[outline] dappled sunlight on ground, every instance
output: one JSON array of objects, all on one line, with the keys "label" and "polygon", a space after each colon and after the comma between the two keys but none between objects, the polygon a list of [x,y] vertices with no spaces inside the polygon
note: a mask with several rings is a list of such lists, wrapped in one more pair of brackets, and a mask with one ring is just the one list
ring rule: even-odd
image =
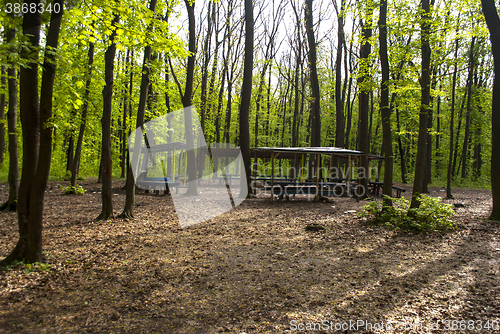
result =
[{"label": "dappled sunlight on ground", "polygon": [[[103,222],[91,222],[100,213],[100,192],[95,182],[84,182],[87,194],[67,197],[54,181],[47,196],[43,245],[51,271],[24,272],[21,268],[0,272],[0,332],[97,332],[101,331],[183,333],[268,333],[299,332],[299,325],[327,322],[338,323],[361,320],[373,323],[401,322],[424,323],[452,320],[500,321],[500,283],[498,255],[500,251],[500,226],[486,219],[491,203],[490,192],[481,190],[456,190],[456,199],[448,202],[465,204],[465,208],[457,209],[456,219],[462,228],[448,233],[414,234],[387,230],[369,225],[351,210],[359,210],[364,203],[350,198],[336,198],[329,202],[314,202],[301,198],[271,203],[264,197],[248,200],[234,210],[207,222],[184,229],[179,228],[170,198],[141,192],[137,194],[136,220],[128,221],[119,219]],[[15,243],[17,230],[15,214],[0,213],[0,256],[5,256]],[[124,204],[124,191],[115,189],[114,204],[116,215]],[[325,229],[310,233],[304,228],[312,222]],[[443,194],[436,188],[432,195]],[[358,332],[369,332],[360,327]],[[372,332],[399,332],[376,330]]]}]

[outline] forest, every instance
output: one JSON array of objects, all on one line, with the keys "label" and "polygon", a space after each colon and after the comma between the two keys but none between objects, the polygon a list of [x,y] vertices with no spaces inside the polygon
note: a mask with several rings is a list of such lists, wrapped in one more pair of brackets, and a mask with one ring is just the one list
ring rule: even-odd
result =
[{"label": "forest", "polygon": [[[358,167],[376,167],[375,180],[383,182],[384,195],[392,196],[392,185],[396,183],[408,191],[412,209],[424,203],[420,194],[438,193],[450,202],[472,189],[480,189],[471,207],[482,208],[483,217],[500,220],[500,175],[497,171],[500,160],[500,78],[494,75],[500,71],[500,22],[496,1],[406,0],[165,0],[161,1],[43,0],[26,1],[4,0],[0,12],[0,179],[2,183],[3,225],[10,221],[2,238],[11,240],[1,248],[2,266],[41,266],[52,261],[46,251],[45,225],[55,224],[52,201],[61,202],[61,218],[96,224],[101,234],[106,222],[145,221],[145,208],[159,211],[144,196],[149,194],[137,193],[130,165],[129,136],[150,120],[194,105],[207,143],[225,143],[240,146],[247,178],[250,185],[251,149],[261,147],[336,147],[364,152]],[[237,217],[261,210],[276,210],[249,200]],[[498,231],[495,224],[481,227],[478,219],[472,229]],[[190,180],[197,178],[193,163],[186,170]],[[259,160],[260,171],[271,164],[269,159]],[[83,193],[95,206],[87,212]],[[394,204],[392,198],[385,196],[383,209]],[[284,203],[295,215],[294,222],[301,213]],[[457,220],[467,225],[466,213]],[[369,161],[368,154],[384,158]],[[57,189],[62,197],[53,198]]]}]

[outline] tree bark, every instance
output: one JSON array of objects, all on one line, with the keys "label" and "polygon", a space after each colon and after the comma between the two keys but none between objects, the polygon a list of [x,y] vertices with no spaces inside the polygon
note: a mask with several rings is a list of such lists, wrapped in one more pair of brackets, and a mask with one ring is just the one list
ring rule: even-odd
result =
[{"label": "tree bark", "polygon": [[108,47],[105,53],[105,86],[102,91],[103,99],[103,115],[101,120],[102,132],[101,159],[102,169],[102,189],[101,193],[102,201],[102,211],[96,219],[99,220],[105,220],[113,218],[112,195],[112,167],[111,144],[111,124],[112,104],[113,86],[114,62],[116,51],[116,44],[114,40],[116,36],[116,26],[119,21],[119,16],[113,13],[114,17],[111,24],[113,29],[109,39],[111,43]]},{"label": "tree bark", "polygon": [[241,194],[251,195],[252,193],[250,186],[251,184],[250,179],[251,175],[250,170],[250,142],[249,119],[250,108],[251,102],[252,84],[254,37],[254,27],[253,4],[252,0],[244,0],[245,12],[245,53],[243,73],[243,81],[241,91],[241,101],[239,113],[240,119],[240,123],[239,127],[240,133],[240,139],[239,144],[241,149],[243,161],[243,165],[246,175],[246,183],[241,181]]},{"label": "tree bark", "polygon": [[6,72],[6,68],[2,64],[0,72],[0,88],[2,92],[0,95],[0,164],[4,164],[5,146],[5,125],[4,121],[5,119],[5,115],[6,97],[4,92],[6,84],[6,77],[5,79]]},{"label": "tree bark", "polygon": [[201,92],[200,115],[200,120],[203,131],[205,130],[206,113],[207,103],[207,93],[208,71],[209,63],[212,56],[212,52],[210,52],[211,41],[212,41],[213,26],[215,22],[215,7],[216,3],[209,0],[208,5],[207,13],[208,11],[207,18],[208,24],[202,54],[204,58],[203,61],[203,65],[201,68],[202,75],[201,76]]},{"label": "tree bark", "polygon": [[366,19],[361,21],[362,29],[362,36],[360,50],[360,55],[359,64],[361,76],[358,80],[359,90],[359,119],[358,136],[359,144],[358,149],[364,153],[360,157],[360,165],[361,175],[358,175],[359,187],[361,187],[362,191],[357,193],[359,198],[363,199],[368,196],[368,183],[369,163],[368,159],[370,135],[368,126],[369,108],[369,88],[365,87],[368,80],[369,72],[369,58],[371,51],[371,45],[369,40],[372,35],[371,19],[373,12],[373,8],[368,8]]},{"label": "tree bark", "polygon": [[452,78],[452,93],[450,116],[450,129],[449,150],[448,165],[447,170],[447,174],[446,199],[452,199],[453,197],[451,189],[452,167],[453,154],[454,130],[455,101],[458,64],[457,63],[459,42],[458,37],[455,41],[454,62],[454,66]]},{"label": "tree bark", "polygon": [[309,49],[309,56],[308,54],[310,71],[311,96],[312,100],[311,105],[311,147],[317,147],[321,146],[321,130],[320,107],[320,91],[317,67],[317,56],[316,45],[313,26],[313,0],[305,0],[305,11],[306,31]]},{"label": "tree bark", "polygon": [[[20,116],[22,128],[23,144],[23,157],[29,156],[31,159],[23,159],[22,164],[22,172],[18,200],[18,217],[19,239],[14,249],[2,262],[2,264],[7,264],[13,261],[26,259],[27,255],[27,250],[29,227],[29,223],[30,193],[34,182],[38,157],[39,133],[39,108],[38,85],[38,62],[34,60],[38,58],[38,49],[40,37],[41,15],[38,13],[28,13],[24,14],[23,25],[23,35],[26,37],[30,47],[21,49],[21,58],[28,61],[28,66],[20,68]],[[39,1],[34,1],[34,3],[38,6]]]},{"label": "tree bark", "polygon": [[493,204],[491,214],[491,218],[496,220],[500,219],[500,173],[498,173],[497,168],[500,164],[500,22],[494,0],[481,0],[483,11],[490,34],[490,38],[492,46],[492,52],[494,60],[494,71],[495,75],[493,83],[492,104],[492,136],[491,141],[492,145],[491,166],[491,180]]},{"label": "tree bark", "polygon": [[391,128],[391,111],[389,103],[389,69],[390,71],[387,49],[387,0],[381,0],[380,15],[378,24],[379,28],[379,43],[380,45],[379,52],[381,63],[381,68],[382,76],[381,85],[380,108],[382,117],[383,139],[382,149],[384,152],[385,163],[384,170],[384,181],[383,192],[386,197],[384,197],[384,206],[392,206],[392,201],[390,197],[392,197],[393,167],[392,133]]},{"label": "tree bark", "polygon": [[[31,157],[23,160],[22,176],[19,192],[18,222],[19,226],[19,239],[14,250],[0,263],[7,264],[15,260],[24,260],[30,263],[42,262],[42,230],[44,199],[44,195],[49,174],[52,149],[52,139],[53,127],[49,122],[52,115],[52,99],[56,65],[53,50],[57,48],[62,14],[53,12],[51,16],[51,22],[46,39],[46,50],[43,68],[41,91],[41,100],[38,95],[38,49],[40,37],[41,13],[24,13],[23,24],[23,33],[31,47],[21,50],[21,57],[28,61],[27,67],[21,67],[20,80],[20,110],[23,133],[23,157]],[[33,3],[37,8],[40,1],[27,1],[28,7]],[[63,6],[63,0],[55,0],[54,3],[59,3],[61,10]]]},{"label": "tree bark", "polygon": [[[19,183],[19,172],[17,126],[17,113],[18,99],[17,76],[16,66],[14,60],[10,60],[7,71],[8,81],[7,79],[8,91],[8,105],[7,116],[8,138],[9,164],[8,180],[9,188],[9,196],[7,202],[3,204],[1,208],[12,212],[17,210]],[[8,43],[12,42],[15,36],[15,29],[11,28],[6,31],[6,42]],[[11,53],[15,53],[16,51],[15,47],[11,47],[9,51]]]},{"label": "tree bark", "polygon": [[[52,51],[57,48],[62,17],[62,15],[52,12],[51,21],[46,40],[46,50],[43,66],[43,71],[41,83],[40,99],[39,122],[39,150],[38,161],[36,167],[36,173],[30,194],[29,209],[29,220],[28,239],[26,257],[26,261],[31,262],[42,262],[42,237],[44,197],[50,170],[52,151],[52,141],[53,125],[51,124],[53,100],[53,91],[56,69],[56,55]],[[54,4],[59,3],[61,10],[63,7],[63,0],[55,0]]]},{"label": "tree bark", "polygon": [[185,3],[187,8],[189,24],[189,48],[190,54],[188,58],[186,77],[185,90],[181,100],[184,108],[185,118],[185,131],[187,151],[186,151],[188,163],[187,167],[188,181],[188,188],[185,194],[189,196],[195,196],[198,194],[196,178],[197,176],[197,168],[194,147],[194,136],[192,130],[192,108],[191,110],[193,89],[196,49],[196,42],[195,19],[194,11],[195,1],[185,0]]},{"label": "tree bark", "polygon": [[419,131],[417,147],[417,153],[415,165],[415,174],[414,179],[412,199],[410,208],[418,208],[420,205],[419,195],[423,193],[424,189],[427,148],[427,125],[430,105],[430,65],[431,51],[429,39],[430,39],[430,7],[429,0],[422,0],[421,5],[422,11],[421,24],[421,37],[422,71],[420,80],[421,88],[421,102],[419,118]]},{"label": "tree bark", "polygon": [[[145,48],[144,53],[141,82],[139,97],[139,102],[136,121],[136,128],[139,128],[143,126],[144,122],[146,106],[150,81],[150,70],[151,50],[151,46],[147,45]],[[134,216],[133,212],[135,200],[135,186],[133,169],[129,167],[127,172],[126,193],[125,206],[119,217],[121,218],[132,219]],[[151,0],[149,9],[154,13],[156,9],[157,0]],[[137,134],[135,138],[134,145],[139,145],[142,141],[141,135]],[[151,31],[153,27],[149,27],[148,30]]]},{"label": "tree bark", "polygon": [[344,101],[342,95],[341,89],[342,81],[342,51],[344,43],[344,12],[345,0],[341,0],[341,6],[340,11],[337,16],[338,22],[338,40],[336,60],[335,85],[336,126],[335,143],[335,147],[344,147],[344,131],[345,127],[344,125],[345,121],[344,116]]},{"label": "tree bark", "polygon": [[469,57],[469,70],[467,82],[467,96],[466,115],[466,119],[463,146],[461,160],[462,158],[462,165],[461,176],[463,180],[466,177],[468,149],[470,137],[471,110],[472,108],[471,104],[472,98],[473,76],[475,64],[474,46],[476,37],[473,35],[471,42]]},{"label": "tree bark", "polygon": [[[123,108],[121,130],[121,134],[120,139],[121,143],[120,152],[120,165],[121,173],[120,178],[126,178],[126,174],[128,169],[128,161],[127,156],[128,148],[127,150],[128,143],[127,128],[127,120],[129,101],[128,90],[128,86],[132,84],[127,80],[128,74],[131,70],[130,50],[128,49],[125,57],[124,66],[126,73],[126,77],[123,92],[124,96],[123,101]],[[165,92],[166,96],[169,95]]]},{"label": "tree bark", "polygon": [[84,99],[82,109],[81,118],[81,122],[79,130],[79,134],[77,140],[77,144],[71,168],[71,179],[70,183],[73,188],[76,184],[76,181],[79,170],[84,134],[86,126],[86,121],[88,109],[90,93],[90,89],[92,76],[92,71],[94,52],[94,43],[89,43],[88,57],[87,70],[87,78],[85,88]]},{"label": "tree bark", "polygon": [[[434,96],[430,95],[428,112],[427,123],[427,140],[426,157],[424,179],[424,187],[422,191],[423,193],[428,194],[429,192],[428,186],[432,181],[432,136],[431,134],[433,126],[433,116]],[[431,91],[436,89],[437,81],[437,71],[436,66],[433,66],[431,84]]]}]

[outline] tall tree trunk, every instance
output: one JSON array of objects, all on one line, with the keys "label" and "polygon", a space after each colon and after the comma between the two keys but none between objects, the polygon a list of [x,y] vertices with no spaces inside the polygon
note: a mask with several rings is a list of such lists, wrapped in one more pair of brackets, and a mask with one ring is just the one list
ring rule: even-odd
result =
[{"label": "tall tree trunk", "polygon": [[114,40],[116,36],[116,26],[119,21],[119,16],[115,13],[112,23],[112,32],[110,36],[110,44],[105,53],[105,85],[102,92],[103,98],[103,115],[101,120],[102,132],[101,157],[102,170],[102,189],[101,193],[102,197],[102,211],[96,219],[99,220],[106,220],[113,217],[112,196],[112,167],[111,144],[111,125],[112,103],[114,66],[114,62],[116,51],[116,44]]},{"label": "tall tree trunk", "polygon": [[187,167],[188,181],[189,179],[186,195],[193,196],[198,195],[197,186],[197,182],[195,182],[197,175],[197,168],[194,147],[194,136],[192,130],[192,108],[191,110],[193,89],[195,63],[196,51],[196,42],[195,19],[194,10],[195,2],[190,0],[185,0],[185,4],[187,8],[189,24],[189,46],[190,56],[188,57],[186,77],[185,90],[181,100],[184,108],[186,144],[187,148],[186,152],[188,161]]},{"label": "tall tree trunk", "polygon": [[311,95],[312,99],[311,106],[311,147],[317,147],[321,146],[321,130],[320,107],[320,91],[317,67],[317,57],[316,44],[313,26],[313,0],[305,0],[305,10],[306,32],[308,41],[309,51],[310,82],[311,86]]},{"label": "tall tree trunk", "polygon": [[429,0],[422,0],[421,5],[422,11],[421,24],[421,49],[422,57],[421,64],[422,70],[420,82],[421,86],[421,102],[419,120],[419,129],[417,155],[415,165],[415,174],[414,179],[412,199],[410,207],[413,208],[418,208],[420,205],[419,195],[423,193],[424,189],[426,160],[427,140],[427,121],[430,105],[430,65],[431,51],[429,39],[430,39],[430,7]]},{"label": "tall tree trunk", "polygon": [[[206,114],[207,100],[207,93],[208,71],[209,63],[212,56],[212,52],[210,50],[211,40],[212,42],[213,25],[215,21],[215,2],[209,1],[208,4],[207,15],[207,19],[208,25],[205,38],[203,49],[203,65],[201,68],[202,75],[201,76],[201,94],[200,113],[200,117],[201,125],[204,132],[205,129]],[[214,57],[217,58],[217,56]]]},{"label": "tall tree trunk", "polygon": [[[126,76],[123,91],[123,107],[121,130],[120,140],[121,144],[120,151],[120,165],[121,173],[120,178],[125,178],[127,170],[128,163],[127,162],[127,138],[128,140],[127,131],[127,126],[128,104],[129,96],[127,95],[128,91],[128,87],[130,83]],[[127,77],[128,72],[129,73],[131,65],[130,64],[130,51],[128,48],[127,51],[124,62],[125,73]]]},{"label": "tall tree trunk", "polygon": [[[141,81],[139,98],[139,102],[136,121],[136,128],[139,128],[143,126],[144,122],[146,106],[150,81],[150,70],[151,50],[151,46],[147,45],[144,51],[144,55]],[[133,208],[134,210],[135,194],[135,186],[133,168],[129,167],[127,172],[126,193],[125,205],[123,211],[120,215],[120,218],[130,219],[134,217]],[[134,145],[138,145],[142,142],[141,138],[142,132],[139,131],[134,140]],[[157,0],[151,0],[149,10],[154,13],[156,9]],[[152,30],[151,25],[148,30]]]},{"label": "tall tree trunk", "polygon": [[[9,170],[8,174],[9,194],[7,202],[2,205],[1,209],[5,209],[9,211],[16,211],[17,207],[19,186],[19,171],[17,127],[17,115],[18,97],[16,65],[15,65],[14,60],[10,60],[7,71],[8,79],[8,101],[7,122],[8,132]],[[15,30],[12,28],[6,30],[6,42],[11,43],[15,36]],[[15,46],[12,46],[9,51],[11,54],[16,52]]]},{"label": "tall tree trunk", "polygon": [[[440,174],[441,168],[441,154],[440,150],[441,130],[441,96],[438,96],[437,100],[436,117],[436,131],[435,154],[435,163],[436,175],[442,175]],[[442,91],[442,81],[440,81],[440,84],[439,91]]]},{"label": "tall tree trunk", "polygon": [[84,99],[82,108],[81,121],[75,154],[73,159],[73,163],[71,167],[71,186],[75,186],[80,164],[82,147],[83,143],[84,134],[86,126],[86,120],[88,109],[89,102],[91,81],[92,75],[92,71],[94,52],[94,43],[89,43],[88,58],[87,71],[87,78],[85,88]]},{"label": "tall tree trunk", "polygon": [[[66,173],[70,171],[73,164],[74,150],[74,130],[72,129],[68,135],[68,146],[66,154]],[[74,119],[76,118],[77,114],[75,109],[73,109],[71,113],[71,118]]]},{"label": "tall tree trunk", "polygon": [[[306,35],[307,35],[309,51],[308,56],[310,73],[309,74],[310,78],[311,92],[310,121],[311,128],[310,132],[311,138],[310,142],[312,147],[321,147],[321,134],[320,103],[320,91],[317,67],[317,58],[316,43],[314,34],[313,13],[313,0],[305,0],[305,13]],[[317,167],[316,165],[317,161],[314,154],[311,154],[310,163],[309,165],[310,169],[309,175],[313,175],[313,167]],[[319,193],[316,198],[319,199]],[[320,175],[316,175],[317,179]]]},{"label": "tall tree trunk", "polygon": [[344,34],[344,12],[345,0],[341,0],[341,5],[340,12],[337,13],[338,27],[338,40],[336,60],[335,85],[336,126],[335,141],[335,147],[344,147],[344,122],[345,124],[344,115],[344,101],[342,95],[341,89],[342,81],[342,51],[345,39]]},{"label": "tall tree trunk", "polygon": [[254,132],[254,138],[255,142],[254,147],[258,147],[259,145],[259,139],[258,141],[259,133],[259,115],[261,107],[262,95],[262,91],[263,91],[266,78],[266,73],[270,59],[265,58],[265,63],[264,63],[260,81],[257,93],[256,104],[256,108]]},{"label": "tall tree trunk", "polygon": [[0,95],[0,163],[2,166],[4,162],[5,148],[5,125],[4,121],[5,119],[5,115],[6,97],[4,91],[5,91],[6,81],[5,74],[6,76],[6,68],[2,64],[0,72],[0,89],[2,92]]},{"label": "tall tree trunk", "polygon": [[[481,121],[476,121],[475,127],[474,138],[475,136],[474,143],[473,168],[473,180],[479,179],[481,175],[481,169],[483,164],[482,157],[482,142],[481,138],[482,132],[482,128],[480,125]],[[483,80],[483,76],[481,73],[479,80],[480,81],[476,81],[476,85],[479,90],[483,90],[484,81]],[[479,115],[484,115],[484,110],[480,102],[478,105],[478,111]],[[481,64],[481,68],[484,66]]]},{"label": "tall tree trunk", "polygon": [[[19,239],[13,251],[1,263],[7,264],[15,260],[25,260],[30,263],[42,262],[42,230],[44,199],[44,195],[49,174],[52,149],[52,138],[53,128],[48,123],[52,115],[52,108],[53,86],[55,75],[55,54],[53,50],[57,48],[62,13],[52,12],[50,25],[46,39],[47,51],[44,57],[41,91],[41,100],[38,95],[38,49],[40,37],[41,14],[28,12],[24,15],[23,24],[23,33],[31,47],[22,50],[21,57],[28,60],[28,65],[21,68],[20,79],[20,110],[23,132],[23,157],[31,157],[23,160],[23,165],[21,183],[19,191],[18,224],[19,222]],[[38,8],[39,1],[27,1],[28,7],[33,3]],[[59,3],[61,10],[63,6],[62,0],[55,0],[54,3]]]},{"label": "tall tree trunk", "polygon": [[381,68],[382,76],[381,85],[380,108],[382,117],[383,139],[382,149],[384,153],[385,162],[384,175],[384,187],[383,185],[384,194],[388,197],[384,197],[384,206],[392,206],[392,201],[390,197],[392,197],[393,167],[392,137],[391,124],[391,111],[389,103],[389,69],[390,71],[387,49],[387,0],[381,0],[380,15],[378,24],[379,28],[379,42],[380,46],[379,51],[381,62]]},{"label": "tall tree trunk", "polygon": [[456,131],[456,138],[454,146],[454,152],[452,170],[452,174],[453,176],[458,174],[459,166],[457,170],[457,161],[459,149],[459,141],[463,116],[463,112],[465,107],[465,103],[467,96],[467,91],[465,91],[465,92],[462,99],[460,108],[458,116],[458,123]]},{"label": "tall tree trunk", "polygon": [[[352,114],[351,95],[352,89],[353,75],[349,75],[349,79],[345,81],[348,81],[347,88],[347,98],[343,99],[346,110],[346,122],[345,139],[344,144],[345,148],[350,148],[350,135],[352,123]],[[352,48],[353,50],[353,42],[351,41],[349,49],[349,60],[347,60],[347,54],[344,54],[344,66],[346,75],[349,73],[353,73],[352,59],[353,55]],[[347,52],[347,47],[344,43],[344,51]],[[344,91],[346,88],[344,85]],[[348,63],[349,65],[349,71],[348,68]]]},{"label": "tall tree trunk", "polygon": [[[221,116],[223,104],[225,90],[225,86],[226,74],[228,69],[227,58],[226,58],[224,62],[223,71],[222,69],[220,88],[218,95],[218,101],[216,115],[216,142],[219,143],[221,142]],[[225,41],[224,43],[223,49],[223,53],[224,55],[225,47]]]},{"label": "tall tree trunk", "polygon": [[[400,163],[402,183],[406,184],[407,183],[406,176],[406,156],[401,138],[400,129],[400,119],[399,110],[396,106],[395,110],[396,114],[396,122],[398,134],[398,146],[400,159]],[[394,100],[396,96],[394,92],[392,100]]]},{"label": "tall tree trunk", "polygon": [[[39,122],[39,152],[34,181],[30,194],[29,209],[29,221],[28,238],[26,258],[27,262],[42,262],[42,230],[44,202],[44,197],[50,170],[52,151],[52,140],[53,126],[49,123],[52,117],[53,95],[53,91],[56,69],[56,56],[54,52],[57,48],[62,17],[62,13],[58,13],[52,12],[51,21],[46,40],[46,50],[43,66],[43,71],[41,83],[40,99]],[[63,7],[63,0],[55,0],[54,4],[59,3],[61,10]]]},{"label": "tall tree trunk", "polygon": [[223,141],[228,144],[230,143],[230,128],[232,112],[232,89],[233,83],[231,80],[233,77],[233,71],[231,71],[231,76],[229,73],[227,74],[228,78],[227,99],[226,115],[224,129]]},{"label": "tall tree trunk", "polygon": [[371,51],[370,39],[372,35],[371,19],[373,12],[373,8],[367,8],[366,18],[361,21],[362,31],[362,37],[360,49],[360,55],[359,64],[361,75],[358,81],[359,89],[359,121],[358,134],[359,144],[358,149],[363,152],[360,161],[360,167],[361,175],[358,175],[359,187],[361,187],[362,191],[357,193],[359,198],[366,198],[368,195],[369,160],[368,160],[370,136],[368,127],[369,107],[369,89],[364,86],[368,80],[369,72],[369,58]]},{"label": "tall tree trunk", "polygon": [[251,181],[250,166],[250,143],[249,120],[249,115],[251,102],[252,84],[253,60],[254,38],[254,27],[253,4],[252,0],[244,0],[245,10],[245,52],[244,65],[243,80],[241,92],[241,101],[239,114],[240,120],[240,143],[243,161],[243,166],[245,170],[247,182],[241,182],[241,194],[246,194],[250,195],[252,192],[250,188]]},{"label": "tall tree trunk", "polygon": [[495,75],[493,83],[492,104],[492,136],[491,141],[492,145],[491,164],[491,180],[493,204],[491,214],[491,218],[496,220],[500,219],[500,173],[498,173],[497,168],[500,164],[500,22],[494,0],[481,0],[483,11],[490,34],[490,38],[492,46],[492,52],[494,60],[494,71]]},{"label": "tall tree trunk", "polygon": [[[236,71],[237,62],[239,50],[243,33],[243,23],[240,27],[240,34],[238,34],[238,40],[235,44],[235,48],[233,48],[233,43],[228,43],[228,47],[227,51],[226,58],[229,63],[230,56],[232,59],[231,64],[228,68],[226,75],[227,83],[227,95],[226,112],[224,125],[223,138],[223,142],[229,144],[230,142],[230,129],[232,114],[232,94],[235,71]],[[227,40],[231,41],[232,29],[228,28]],[[231,18],[232,17],[228,16],[228,21],[231,22]],[[234,55],[230,54],[233,50]]]},{"label": "tall tree trunk", "polygon": [[[431,134],[433,126],[433,116],[434,96],[430,95],[428,112],[427,125],[427,140],[426,157],[423,190],[422,192],[428,194],[429,192],[428,186],[432,180],[432,136]],[[437,69],[434,65],[432,72],[431,87],[431,91],[435,90],[437,83]]]},{"label": "tall tree trunk", "polygon": [[[23,159],[22,164],[22,172],[18,198],[18,217],[19,239],[14,249],[1,263],[6,264],[16,260],[22,260],[26,258],[28,251],[27,249],[29,229],[30,207],[30,195],[36,172],[36,164],[38,159],[39,137],[39,117],[38,76],[38,62],[34,60],[38,58],[38,50],[40,37],[41,15],[38,13],[28,13],[24,14],[23,25],[23,35],[26,37],[30,47],[21,49],[21,58],[28,61],[28,65],[20,67],[20,117],[22,126],[23,148],[23,157],[30,157],[30,159]],[[38,1],[33,2],[38,6]]]},{"label": "tall tree trunk", "polygon": [[470,137],[471,110],[472,108],[471,103],[472,99],[473,75],[475,66],[475,62],[474,47],[476,37],[473,35],[471,42],[469,57],[469,70],[467,82],[467,95],[466,118],[466,122],[465,127],[463,147],[461,159],[462,159],[462,165],[461,176],[463,180],[466,177],[468,149]]},{"label": "tall tree trunk", "polygon": [[[296,10],[296,6],[293,6],[297,22],[296,24],[297,32],[297,42],[295,58],[294,84],[294,108],[292,126],[292,147],[298,147],[298,135],[299,131],[298,124],[300,96],[299,87],[300,82],[299,77],[301,73],[300,70],[302,62],[302,51],[301,34],[301,30],[300,17]],[[270,112],[268,108],[268,115]],[[271,84],[269,81],[269,85]]]}]

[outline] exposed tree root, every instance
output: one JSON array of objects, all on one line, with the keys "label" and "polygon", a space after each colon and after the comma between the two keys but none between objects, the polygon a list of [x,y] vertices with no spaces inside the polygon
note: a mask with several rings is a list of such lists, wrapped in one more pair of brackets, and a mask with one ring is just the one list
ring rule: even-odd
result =
[{"label": "exposed tree root", "polygon": [[11,202],[10,204],[8,200],[7,202],[6,202],[0,206],[0,211],[9,212],[13,212],[17,211],[17,202]]},{"label": "exposed tree root", "polygon": [[135,218],[133,214],[130,210],[125,210],[118,216],[117,217],[117,218],[126,219],[133,219]]}]

